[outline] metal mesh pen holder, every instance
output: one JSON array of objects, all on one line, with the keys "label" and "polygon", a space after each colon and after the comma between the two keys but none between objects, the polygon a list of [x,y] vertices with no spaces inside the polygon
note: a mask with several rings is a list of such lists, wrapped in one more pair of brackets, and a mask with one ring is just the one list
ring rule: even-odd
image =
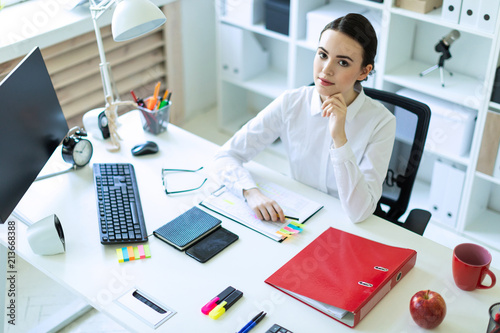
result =
[{"label": "metal mesh pen holder", "polygon": [[[138,108],[141,113],[141,117],[143,128],[146,131],[156,135],[165,131],[166,131],[169,121],[170,107],[172,102],[168,100],[168,103],[162,107],[158,109],[149,110],[149,109],[139,106]],[[144,101],[147,105],[148,100]]]}]

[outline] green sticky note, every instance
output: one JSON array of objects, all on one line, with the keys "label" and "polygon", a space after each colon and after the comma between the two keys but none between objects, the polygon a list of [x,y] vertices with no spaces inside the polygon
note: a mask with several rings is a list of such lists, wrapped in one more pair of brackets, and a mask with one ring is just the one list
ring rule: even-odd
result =
[{"label": "green sticky note", "polygon": [[302,228],[305,226],[303,225],[305,224],[301,223],[295,221],[291,221],[288,223],[298,227]]},{"label": "green sticky note", "polygon": [[135,259],[140,259],[139,251],[137,247],[135,247],[133,248],[134,252]]},{"label": "green sticky note", "polygon": [[145,244],[147,245],[144,245],[144,247],[146,258],[150,258],[151,256],[149,245]]},{"label": "green sticky note", "polygon": [[293,234],[289,231],[282,228],[282,229],[279,230],[280,232],[288,235],[292,235]]}]

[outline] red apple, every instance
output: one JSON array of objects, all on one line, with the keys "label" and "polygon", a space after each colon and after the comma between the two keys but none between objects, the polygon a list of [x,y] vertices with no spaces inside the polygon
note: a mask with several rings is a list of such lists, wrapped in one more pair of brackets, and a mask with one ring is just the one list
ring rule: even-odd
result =
[{"label": "red apple", "polygon": [[431,329],[437,327],[444,320],[446,313],[446,304],[443,298],[439,293],[429,290],[422,290],[413,295],[410,301],[410,314],[417,325],[426,329]]}]

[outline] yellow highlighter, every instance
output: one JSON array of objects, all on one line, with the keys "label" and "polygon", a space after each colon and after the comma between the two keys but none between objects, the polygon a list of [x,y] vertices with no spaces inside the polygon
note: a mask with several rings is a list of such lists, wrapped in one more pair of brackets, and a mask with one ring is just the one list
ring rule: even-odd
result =
[{"label": "yellow highlighter", "polygon": [[224,305],[225,307],[227,303],[228,302],[224,301],[222,303],[218,305],[209,313],[209,317],[213,319],[218,319],[221,315],[225,313],[225,310]]},{"label": "yellow highlighter", "polygon": [[228,296],[219,304],[209,312],[209,317],[213,319],[217,319],[222,315],[237,301],[242,297],[243,293],[239,290],[235,290]]}]

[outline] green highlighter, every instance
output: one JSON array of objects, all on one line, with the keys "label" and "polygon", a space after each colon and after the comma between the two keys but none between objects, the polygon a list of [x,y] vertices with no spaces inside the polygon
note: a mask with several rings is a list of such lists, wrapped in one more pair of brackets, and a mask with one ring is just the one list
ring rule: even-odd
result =
[{"label": "green highlighter", "polygon": [[169,104],[170,103],[171,93],[172,92],[169,92],[167,98],[165,99],[160,103],[159,108],[160,109]]}]

